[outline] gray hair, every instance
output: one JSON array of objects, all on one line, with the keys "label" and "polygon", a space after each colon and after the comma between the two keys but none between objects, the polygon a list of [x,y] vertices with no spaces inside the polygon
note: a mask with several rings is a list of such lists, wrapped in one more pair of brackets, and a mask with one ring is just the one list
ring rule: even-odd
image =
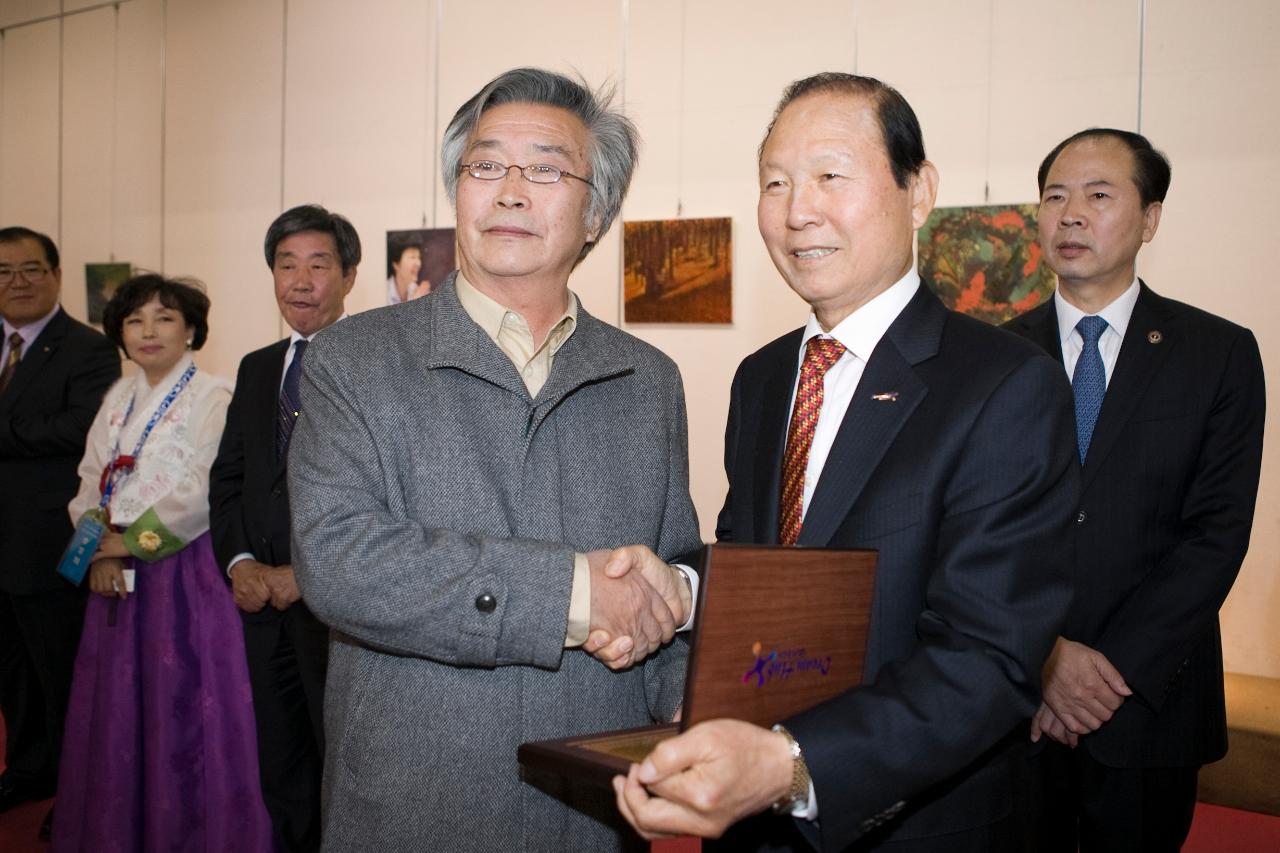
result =
[{"label": "gray hair", "polygon": [[[567,110],[582,121],[589,134],[588,158],[591,171],[590,203],[586,212],[586,227],[597,227],[596,241],[606,233],[619,212],[638,159],[638,134],[633,123],[618,111],[610,108],[615,90],[609,84],[593,92],[584,79],[576,81],[560,74],[536,68],[524,67],[507,71],[492,80],[458,109],[444,133],[441,150],[443,180],[449,200],[456,210],[456,196],[461,163],[466,147],[484,112],[492,107],[509,103],[543,104]],[[585,258],[595,243],[591,242],[584,245],[578,260]]]}]

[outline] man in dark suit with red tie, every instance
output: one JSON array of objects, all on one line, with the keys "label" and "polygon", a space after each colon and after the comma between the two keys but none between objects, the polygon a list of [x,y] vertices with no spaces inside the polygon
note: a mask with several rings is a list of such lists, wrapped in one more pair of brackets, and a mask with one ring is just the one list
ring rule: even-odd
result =
[{"label": "man in dark suit with red tie", "polygon": [[1198,768],[1227,752],[1219,613],[1247,551],[1259,478],[1265,401],[1262,363],[1250,331],[1188,305],[1159,296],[1135,276],[1136,255],[1155,236],[1171,176],[1168,161],[1142,136],[1126,131],[1090,128],[1063,141],[1040,166],[1040,244],[1046,261],[1059,277],[1054,300],[1011,322],[1007,328],[1037,343],[1064,366],[1075,392],[1082,493],[1075,516],[1075,595],[1067,623],[1044,670],[1044,700],[1032,723],[1033,740],[1049,739],[1039,758],[1045,790],[1040,843],[1044,851],[1178,851],[1187,836],[1194,810]]},{"label": "man in dark suit with red tie", "polygon": [[51,796],[55,790],[66,706],[83,616],[85,590],[74,588],[56,573],[57,563],[73,532],[66,509],[79,487],[78,465],[83,455],[86,435],[106,390],[121,373],[117,350],[106,337],[67,315],[59,305],[61,278],[57,247],[48,236],[22,227],[0,228],[0,315],[3,319],[3,341],[0,345],[0,705],[6,726],[5,771],[0,777],[0,813],[25,800]]},{"label": "man in dark suit with red tie", "polygon": [[863,685],[769,729],[727,720],[705,722],[664,743],[616,785],[620,810],[642,833],[718,835],[732,822],[772,806],[780,814],[737,828],[728,849],[783,849],[1018,852],[1022,825],[1014,805],[1027,719],[1037,706],[1040,669],[1069,608],[1069,533],[1077,486],[1069,386],[1058,365],[1024,340],[945,309],[913,269],[913,238],[932,210],[937,183],[914,113],[899,93],[873,78],[824,73],[795,83],[786,92],[760,150],[759,228],[777,269],[813,310],[806,325],[745,358],[733,382],[725,451],[729,493],[717,525],[720,540],[879,550]]},{"label": "man in dark suit with red tie", "polygon": [[301,599],[291,565],[290,512],[286,478],[287,449],[300,408],[298,386],[306,347],[315,335],[344,315],[344,299],[353,286],[361,253],[359,238],[349,221],[314,204],[287,210],[270,225],[265,242],[266,260],[272,271],[280,314],[292,330],[291,337],[248,354],[242,361],[219,452],[210,474],[211,523],[215,552],[229,574],[235,599],[242,612],[257,726],[263,793],[281,848],[289,853],[320,849],[320,787],[323,765],[322,703],[327,662],[328,631]]}]

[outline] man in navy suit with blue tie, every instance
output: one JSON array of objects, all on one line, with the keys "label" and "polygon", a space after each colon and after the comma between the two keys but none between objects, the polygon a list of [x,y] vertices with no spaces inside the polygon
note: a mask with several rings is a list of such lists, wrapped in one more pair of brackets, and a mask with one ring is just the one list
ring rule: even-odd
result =
[{"label": "man in navy suit with blue tie", "polygon": [[262,791],[282,851],[293,853],[320,849],[320,786],[323,762],[322,701],[328,657],[328,631],[301,599],[292,568],[290,508],[286,479],[287,452],[300,405],[298,390],[305,349],[315,335],[344,316],[344,299],[353,286],[361,253],[359,237],[349,221],[316,205],[302,205],[284,212],[269,227],[264,246],[280,313],[291,329],[291,336],[244,356],[210,483],[211,526],[216,554],[226,568],[243,621],[257,728]]},{"label": "man in navy suit with blue tie", "polygon": [[1259,478],[1265,399],[1262,366],[1255,338],[1248,330],[1193,307],[1159,296],[1136,277],[1136,255],[1157,231],[1171,172],[1166,158],[1138,133],[1092,128],[1061,142],[1040,165],[1039,245],[1060,283],[1053,300],[1007,325],[1057,358],[1072,378],[1082,476],[1080,501],[1075,517],[1075,593],[1068,621],[1043,672],[1043,702],[1032,722],[1031,739],[1048,741],[1038,759],[1045,793],[1039,844],[1046,851],[1178,851],[1188,834],[1194,810],[1198,768],[1227,752],[1219,613],[1247,550]]}]

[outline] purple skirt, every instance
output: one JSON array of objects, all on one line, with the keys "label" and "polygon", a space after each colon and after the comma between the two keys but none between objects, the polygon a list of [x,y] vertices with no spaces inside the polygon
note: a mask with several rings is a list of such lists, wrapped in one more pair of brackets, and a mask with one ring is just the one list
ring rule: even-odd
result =
[{"label": "purple skirt", "polygon": [[205,533],[177,554],[155,562],[129,561],[136,572],[135,590],[124,602],[91,593],[75,667],[57,789],[52,851],[136,852],[179,851],[254,853],[274,850],[271,826],[261,795],[253,708],[239,615]]}]

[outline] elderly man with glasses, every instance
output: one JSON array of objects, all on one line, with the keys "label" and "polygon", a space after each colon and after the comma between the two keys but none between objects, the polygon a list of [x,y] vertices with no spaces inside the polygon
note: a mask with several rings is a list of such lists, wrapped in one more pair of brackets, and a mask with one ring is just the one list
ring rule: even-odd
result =
[{"label": "elderly man with glasses", "polygon": [[636,131],[601,95],[561,75],[530,68],[502,74],[457,110],[441,146],[445,186],[456,208],[459,270],[426,298],[357,315],[317,336],[304,366],[303,415],[293,436],[288,475],[294,515],[294,566],[303,595],[317,616],[333,628],[327,693],[324,850],[612,850],[624,847],[626,830],[605,792],[518,770],[515,751],[521,742],[670,719],[680,698],[686,649],[674,633],[690,616],[694,576],[665,562],[700,547],[698,528],[688,491],[686,418],[681,380],[675,365],[657,350],[588,315],[568,286],[570,274],[607,230],[620,208],[636,160]]},{"label": "elderly man with glasses", "polygon": [[59,305],[61,279],[57,246],[48,236],[21,226],[0,228],[0,315],[3,319],[3,341],[0,345],[0,543],[0,702],[6,728],[5,769],[0,776],[0,813],[26,800],[51,796],[55,788],[66,707],[86,595],[63,580],[54,569],[73,532],[65,509],[79,487],[78,467],[89,427],[107,389],[120,374],[119,356],[108,338],[68,316]]}]

